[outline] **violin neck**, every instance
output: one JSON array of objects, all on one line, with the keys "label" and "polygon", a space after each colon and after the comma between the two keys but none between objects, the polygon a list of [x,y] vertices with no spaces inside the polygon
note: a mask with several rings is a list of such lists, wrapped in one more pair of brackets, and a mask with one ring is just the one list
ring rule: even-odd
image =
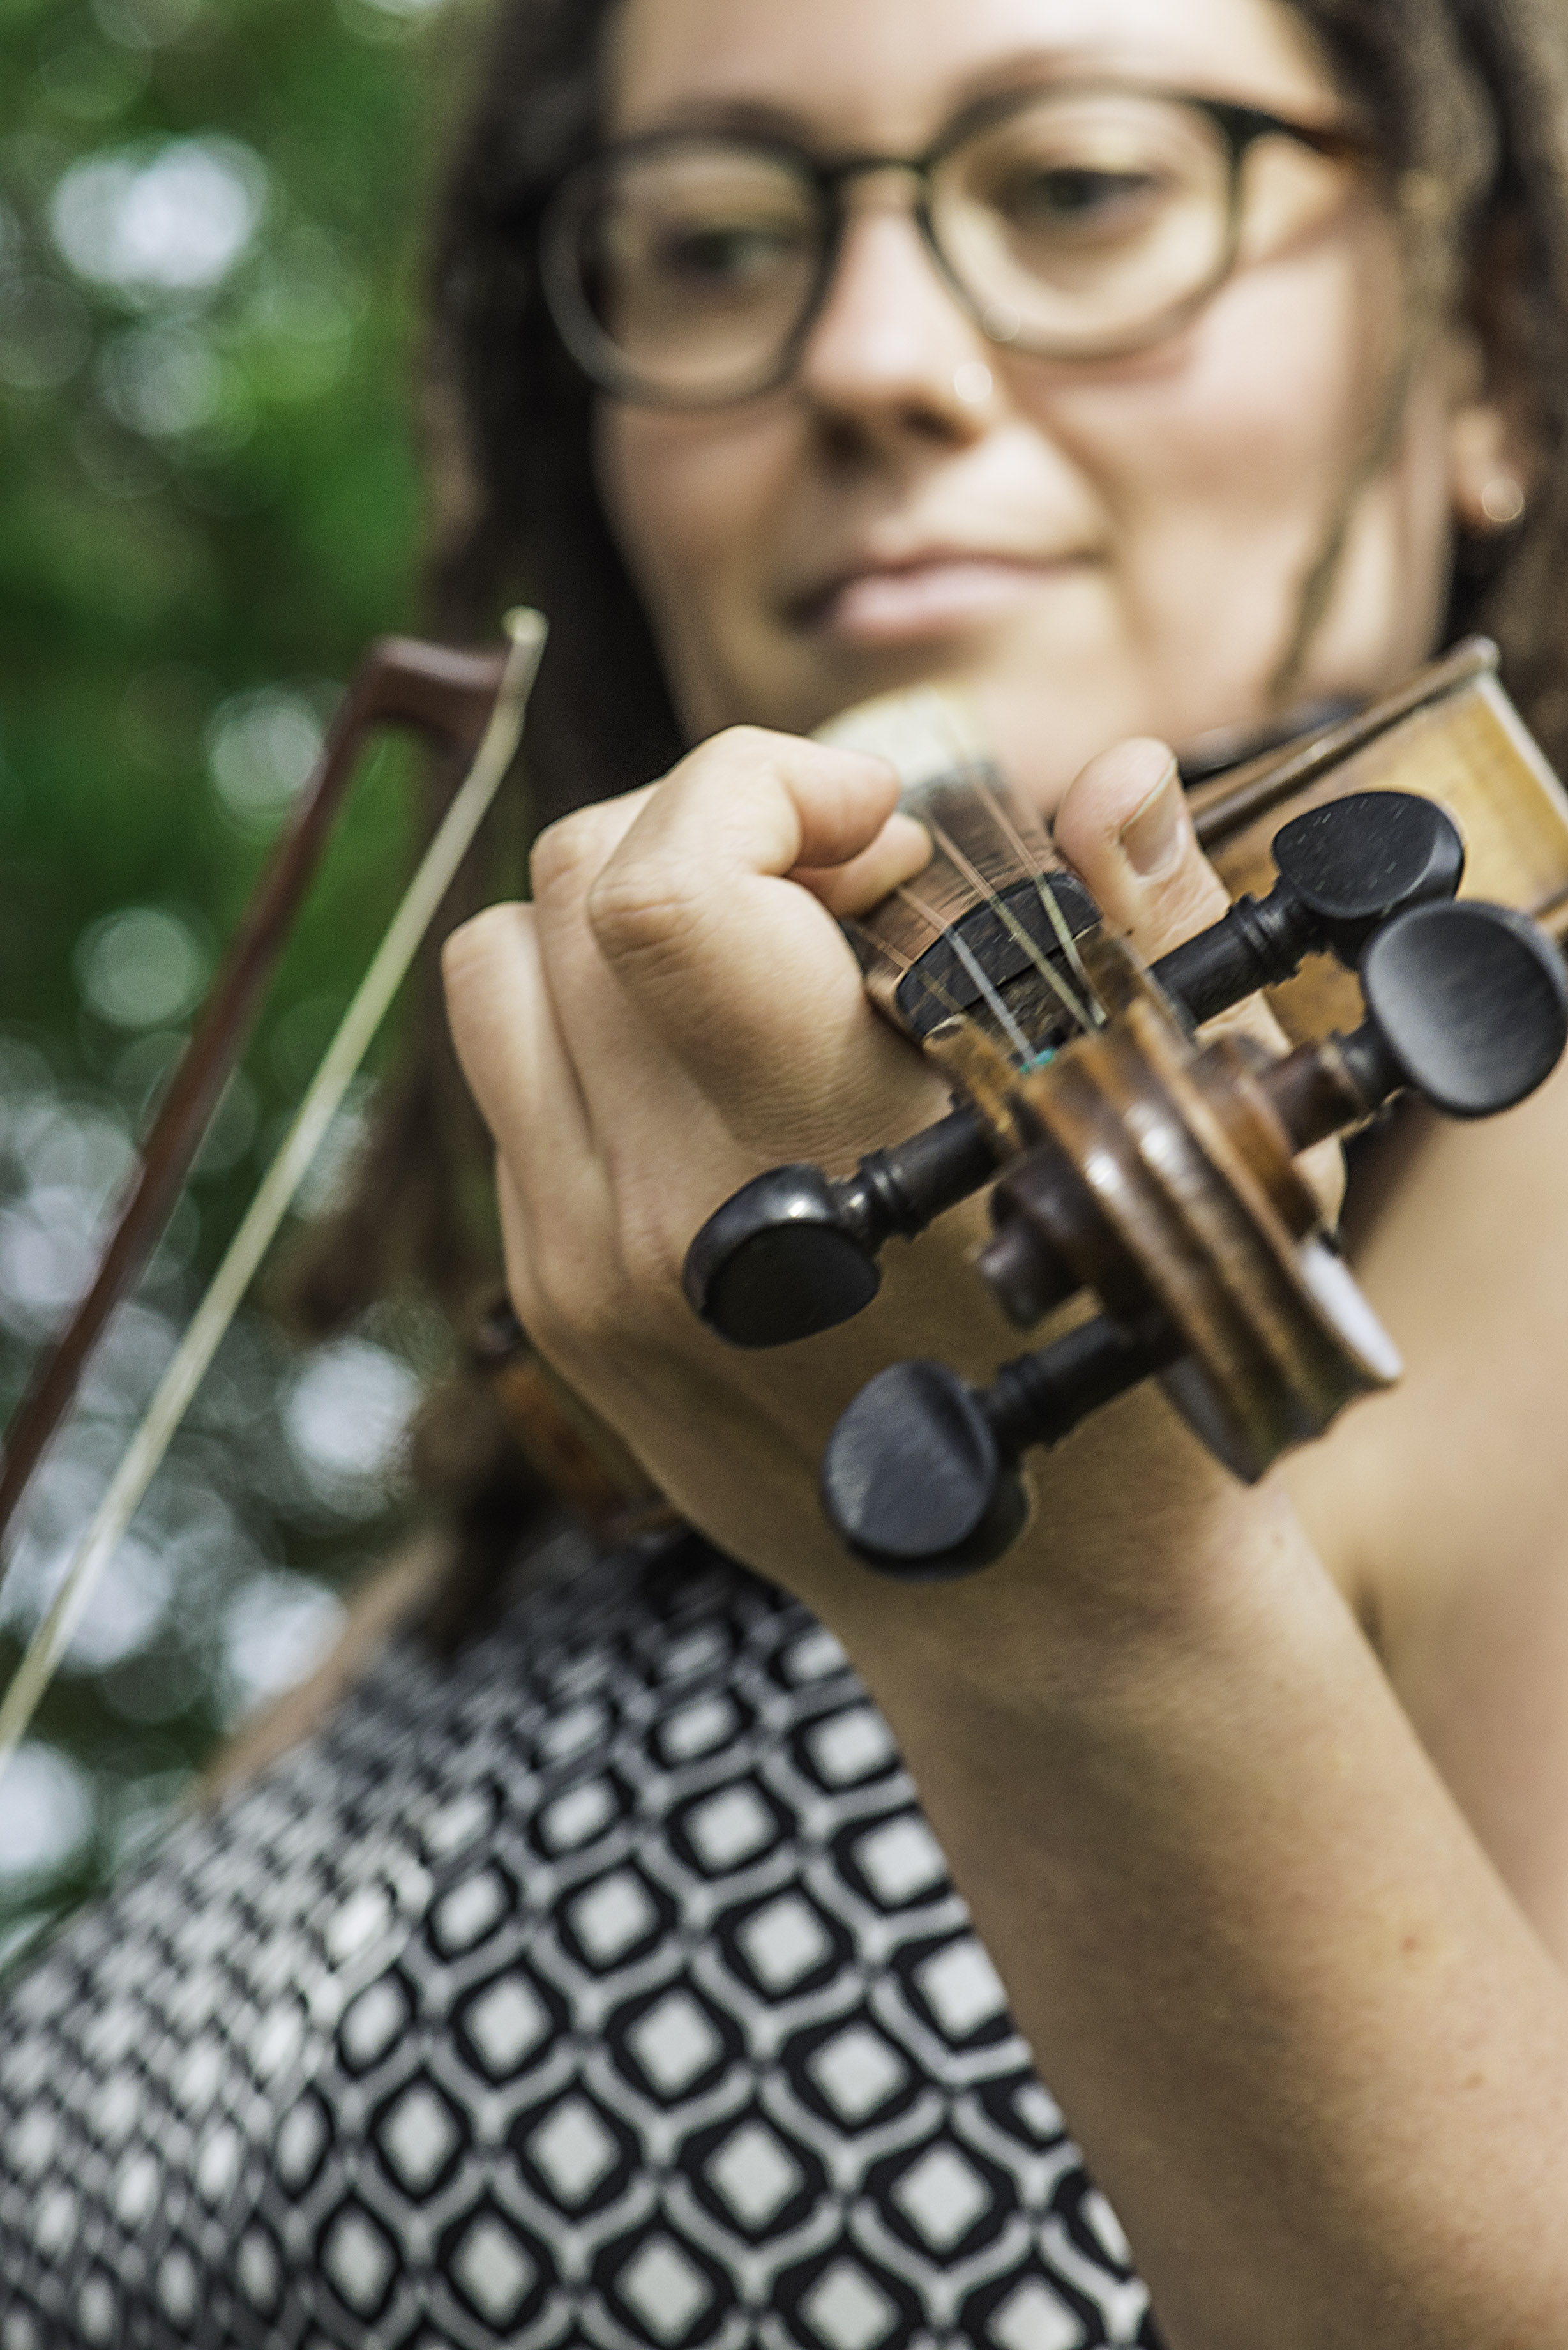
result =
[{"label": "violin neck", "polygon": [[[906,782],[899,805],[926,823],[933,840],[932,860],[921,874],[847,929],[874,1005],[922,1046],[955,1020],[972,1022],[1017,1065],[1046,1053],[1095,1016],[1093,993],[1075,942],[1096,929],[1097,911],[1056,854],[1040,817],[1008,788],[961,697],[929,687],[869,702],[820,731],[822,737],[889,756]],[[1315,806],[1360,791],[1411,792],[1436,800],[1456,822],[1468,847],[1463,893],[1532,915],[1561,941],[1568,938],[1568,796],[1501,686],[1494,644],[1469,639],[1386,697],[1194,785],[1189,796],[1199,837],[1233,899],[1272,885],[1272,841],[1282,825]],[[1361,1018],[1355,974],[1319,956],[1271,997],[1292,1042],[1317,1041]]]}]

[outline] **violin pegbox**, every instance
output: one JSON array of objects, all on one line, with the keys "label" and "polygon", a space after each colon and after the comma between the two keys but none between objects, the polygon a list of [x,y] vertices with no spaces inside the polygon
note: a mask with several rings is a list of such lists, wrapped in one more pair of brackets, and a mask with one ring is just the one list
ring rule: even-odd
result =
[{"label": "violin pegbox", "polygon": [[[981,1188],[1022,1147],[996,1085],[979,1076],[982,1061],[1011,1077],[1115,1016],[1104,987],[1127,984],[1115,956],[1094,962],[1086,951],[1098,931],[1097,917],[1073,936],[1069,980],[1081,1011],[1067,1021],[1036,972],[1016,968],[1017,940],[998,921],[984,934],[971,916],[989,911],[971,891],[949,895],[948,913],[968,928],[970,954],[988,938],[1006,951],[995,978],[985,975],[1005,1017],[947,1009],[915,1038],[953,1081],[960,1101],[950,1117],[890,1149],[871,1153],[843,1179],[805,1162],[768,1171],[725,1201],[699,1232],[685,1260],[685,1288],[693,1310],[730,1344],[771,1347],[836,1326],[867,1305],[880,1285],[879,1253],[890,1238],[913,1239],[944,1211]],[[1290,977],[1306,956],[1332,951],[1351,963],[1377,927],[1410,906],[1451,896],[1463,871],[1463,846],[1450,819],[1428,803],[1400,795],[1362,795],[1306,814],[1279,833],[1275,886],[1262,900],[1243,896],[1220,920],[1158,962],[1152,974],[1189,1024],[1196,1025],[1257,990]],[[897,940],[909,911],[899,892],[869,917],[865,931]],[[873,983],[909,964],[901,948],[867,983],[874,1003],[903,1026],[891,990]],[[1038,1014],[1032,1035],[1014,1043],[1012,1031]],[[1045,896],[1056,873],[1033,877]],[[1064,947],[1057,979],[1070,959]]]},{"label": "violin pegbox", "polygon": [[1116,1016],[1012,1083],[1008,1113],[1027,1141],[992,1191],[994,1233],[977,1267],[1012,1319],[1030,1326],[1088,1289],[1104,1311],[1051,1346],[1003,1367],[990,1388],[971,1389],[941,1363],[897,1364],[863,1389],[835,1429],[822,1463],[824,1506],[847,1547],[878,1570],[907,1580],[947,1579],[989,1563],[1016,1538],[1029,1510],[1018,1463],[1029,1446],[1056,1443],[1086,1416],[1151,1376],[1215,1456],[1242,1480],[1254,1481],[1284,1451],[1324,1432],[1345,1406],[1397,1378],[1399,1357],[1324,1228],[1323,1209],[1294,1164],[1313,1144],[1357,1126],[1399,1091],[1417,1090],[1448,1116],[1479,1118],[1514,1106],[1551,1074],[1568,1042],[1568,988],[1558,951],[1536,924],[1505,908],[1435,900],[1407,909],[1372,936],[1359,963],[1366,1018],[1356,1030],[1275,1057],[1246,1037],[1195,1038],[1124,943],[1106,938],[1088,950],[1089,969]]}]

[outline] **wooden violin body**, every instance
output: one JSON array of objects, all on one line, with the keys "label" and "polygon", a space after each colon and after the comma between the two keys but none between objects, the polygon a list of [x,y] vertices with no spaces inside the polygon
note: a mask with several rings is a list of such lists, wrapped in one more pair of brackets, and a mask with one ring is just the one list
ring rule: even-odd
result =
[{"label": "wooden violin body", "polygon": [[[1568,796],[1501,684],[1496,646],[1480,639],[1466,640],[1394,694],[1328,731],[1247,763],[1195,787],[1189,801],[1199,841],[1233,899],[1267,881],[1272,843],[1282,824],[1303,812],[1355,791],[1391,791],[1420,795],[1445,808],[1465,839],[1467,857],[1460,895],[1510,907],[1535,920],[1561,944],[1568,935]],[[1270,994],[1271,1005],[1293,1042],[1320,1037],[1360,1015],[1354,976],[1321,959]]]}]

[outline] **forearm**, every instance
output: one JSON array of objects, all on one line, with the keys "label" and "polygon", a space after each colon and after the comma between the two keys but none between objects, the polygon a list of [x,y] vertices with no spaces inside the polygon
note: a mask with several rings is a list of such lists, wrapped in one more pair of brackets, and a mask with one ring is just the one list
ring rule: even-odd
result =
[{"label": "forearm", "polygon": [[844,1628],[889,1716],[1040,2064],[1127,2228],[1169,2338],[1183,2350],[1326,2350],[1339,2345],[1542,2350],[1568,2337],[1568,1990],[1494,1877],[1417,1742],[1344,1605],[1307,1550],[1290,1512],[1240,1493],[1208,1520],[1201,1565],[1158,1615],[1094,1603],[1088,1586],[1038,1562],[1032,1622],[1014,1614],[982,1679],[950,1604],[913,1594],[898,1638],[867,1644],[850,1607]]}]

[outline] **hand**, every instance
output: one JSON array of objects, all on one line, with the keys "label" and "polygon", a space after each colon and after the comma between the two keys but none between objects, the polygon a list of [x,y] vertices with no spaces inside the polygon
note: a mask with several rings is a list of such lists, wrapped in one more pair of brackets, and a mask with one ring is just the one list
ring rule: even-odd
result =
[{"label": "hand", "polygon": [[[536,848],[534,906],[493,908],[448,946],[449,993],[460,1053],[497,1141],[509,1275],[524,1326],[566,1379],[618,1429],[671,1500],[721,1544],[823,1605],[861,1577],[831,1543],[815,1501],[816,1461],[836,1414],[873,1371],[898,1357],[937,1353],[981,1378],[1019,1345],[964,1261],[977,1218],[949,1216],[914,1249],[890,1251],[883,1298],[851,1327],[766,1356],[737,1355],[696,1325],[679,1288],[685,1247],[711,1210],[760,1168],[797,1157],[841,1166],[941,1114],[944,1094],[914,1051],[871,1013],[834,912],[859,911],[919,868],[929,847],[918,827],[892,813],[897,782],[879,761],[742,729],[704,744],[659,785],[566,819]],[[1108,915],[1150,958],[1217,917],[1228,901],[1196,845],[1168,751],[1135,742],[1095,763],[1063,803],[1056,838]],[[1136,1493],[1140,1526],[1162,1485],[1203,1506],[1220,1482],[1206,1459],[1152,1396],[1114,1414],[1115,1465],[1088,1432],[1047,1469],[1053,1556],[1077,1553],[1103,1592],[1106,1551],[1128,1556],[1127,1495]],[[1153,1452],[1129,1478],[1127,1443]]]}]

